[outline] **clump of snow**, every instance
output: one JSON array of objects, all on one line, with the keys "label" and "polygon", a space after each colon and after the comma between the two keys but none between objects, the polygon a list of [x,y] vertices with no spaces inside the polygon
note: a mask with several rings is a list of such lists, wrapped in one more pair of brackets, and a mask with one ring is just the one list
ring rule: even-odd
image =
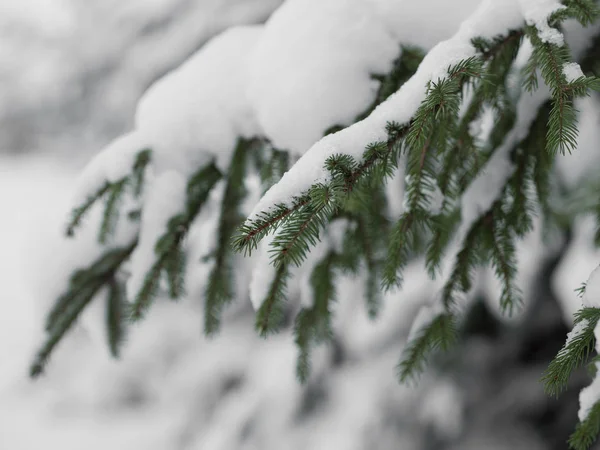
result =
[{"label": "clump of snow", "polygon": [[528,25],[534,25],[538,31],[538,35],[542,42],[560,46],[564,45],[564,37],[562,33],[548,24],[548,18],[554,13],[566,7],[561,4],[560,0],[519,0],[524,17]]},{"label": "clump of snow", "polygon": [[458,386],[449,380],[439,379],[434,386],[425,393],[423,400],[422,408],[419,415],[421,419],[428,423],[432,424],[434,428],[439,434],[448,438],[453,438],[457,437],[463,427],[463,413],[464,401]]},{"label": "clump of snow", "polygon": [[335,125],[349,125],[373,100],[379,84],[371,78],[371,74],[389,72],[392,60],[399,54],[399,46],[368,3],[363,0],[331,0],[320,2],[309,0],[288,0],[272,15],[265,25],[264,34],[252,54],[248,92],[262,127],[276,147],[288,149],[300,154],[321,138],[327,129]]},{"label": "clump of snow", "polygon": [[586,284],[585,294],[582,299],[583,305],[586,307],[591,307],[600,308],[600,265],[594,269],[590,275]]},{"label": "clump of snow", "polygon": [[[578,412],[578,417],[580,422],[585,421],[589,414],[594,404],[600,401],[600,377],[596,376],[590,385],[583,389],[581,391],[579,396],[580,408]],[[596,367],[600,370],[600,363],[596,363]]]},{"label": "clump of snow", "polygon": [[427,181],[431,184],[432,188],[427,195],[428,197],[427,209],[430,214],[434,216],[441,213],[444,200],[444,196],[436,180],[431,178]]},{"label": "clump of snow", "polygon": [[548,90],[541,87],[530,96],[526,95],[520,98],[517,108],[517,116],[516,125],[507,135],[504,141],[499,148],[495,150],[492,156],[473,181],[467,188],[461,199],[461,212],[462,216],[461,231],[465,233],[473,223],[480,218],[483,213],[488,210],[500,194],[503,187],[514,171],[514,167],[510,160],[510,153],[514,146],[526,136],[539,108],[549,97]]},{"label": "clump of snow", "polygon": [[86,167],[79,177],[74,192],[73,204],[78,206],[102,187],[105,182],[115,182],[129,175],[132,171],[135,160],[138,153],[143,150],[149,148],[149,142],[140,132],[131,132],[120,137],[115,140],[94,158]]},{"label": "clump of snow", "polygon": [[271,262],[269,250],[272,242],[273,235],[264,239],[259,244],[256,253],[254,270],[252,272],[252,276],[250,284],[250,299],[255,311],[259,310],[267,296],[272,283],[276,276],[277,269]]},{"label": "clump of snow", "polygon": [[441,301],[435,301],[433,304],[422,306],[414,319],[407,338],[407,342],[410,342],[416,338],[417,338],[420,332],[429,325],[438,317],[444,313],[444,307]]},{"label": "clump of snow", "polygon": [[568,82],[573,82],[579,78],[584,77],[584,75],[579,64],[575,62],[571,62],[563,65],[563,72]]},{"label": "clump of snow", "polygon": [[306,259],[299,269],[299,275],[300,305],[304,308],[312,308],[314,304],[314,289],[311,283],[311,278],[316,266],[321,263],[331,249],[331,244],[328,238],[324,236],[311,250],[308,254]]},{"label": "clump of snow", "polygon": [[589,274],[597,267],[600,260],[600,252],[593,244],[596,227],[596,221],[594,215],[586,215],[575,219],[573,226],[573,237],[568,248],[562,257],[559,265],[554,272],[551,283],[553,291],[556,295],[563,311],[563,317],[566,323],[572,323],[574,313],[582,307],[582,300],[576,295],[575,290],[581,286],[585,278]]},{"label": "clump of snow", "polygon": [[[471,0],[451,1],[429,0],[412,1],[400,0],[391,1],[387,0],[367,0],[374,5],[376,13],[380,15],[383,23],[393,35],[399,43],[413,45],[427,50],[439,42],[452,36],[457,30],[460,24],[480,4],[482,0]],[[435,10],[435,14],[430,13]]]},{"label": "clump of snow", "polygon": [[138,244],[131,257],[131,275],[127,283],[127,297],[133,300],[143,286],[146,275],[156,260],[155,246],[167,229],[167,224],[171,218],[185,211],[186,189],[186,179],[176,171],[167,171],[157,177],[152,184],[145,199],[142,212],[140,227],[140,234]]},{"label": "clump of snow", "polygon": [[578,126],[579,132],[576,149],[571,154],[557,155],[556,165],[562,181],[570,189],[587,184],[596,180],[595,172],[600,162],[600,154],[597,143],[600,141],[600,110],[597,106],[597,99],[595,95],[590,97],[576,98],[573,103],[578,113]]},{"label": "clump of snow", "polygon": [[568,334],[567,332],[567,338],[565,343],[565,347],[569,345],[573,340],[581,335],[586,329],[589,325],[589,321],[586,319],[584,319],[579,322],[576,323],[573,328]]},{"label": "clump of snow", "polygon": [[369,117],[337,133],[326,136],[312,146],[282,178],[279,183],[269,189],[255,207],[249,219],[254,220],[259,213],[268,211],[276,204],[289,204],[294,196],[306,191],[316,182],[329,182],[330,175],[324,167],[326,159],[332,155],[340,153],[348,154],[360,160],[368,144],[387,140],[386,125],[390,120],[400,123],[407,123],[415,113],[425,96],[427,83],[432,80],[437,80],[446,76],[448,67],[475,55],[475,50],[471,43],[471,39],[478,36],[491,38],[510,29],[517,27],[522,23],[522,18],[516,1],[484,1],[462,25],[458,31],[452,38],[437,45],[427,54],[414,76],[403,85],[398,91],[377,107]]},{"label": "clump of snow", "polygon": [[399,219],[405,209],[404,207],[405,191],[405,176],[406,154],[402,154],[399,159],[398,167],[392,176],[387,181],[385,185],[385,190],[387,199],[388,213],[391,219]]},{"label": "clump of snow", "polygon": [[333,250],[338,253],[342,253],[343,249],[343,245],[346,233],[349,227],[355,227],[357,223],[351,222],[344,218],[331,221],[327,229],[327,236]]},{"label": "clump of snow", "polygon": [[238,26],[229,29],[210,41],[181,66],[153,84],[139,102],[136,113],[136,127],[151,144],[156,168],[160,171],[174,169],[189,175],[215,156],[220,168],[227,168],[231,153],[239,136],[250,137],[261,134],[245,91],[249,56],[262,35],[262,26]]}]

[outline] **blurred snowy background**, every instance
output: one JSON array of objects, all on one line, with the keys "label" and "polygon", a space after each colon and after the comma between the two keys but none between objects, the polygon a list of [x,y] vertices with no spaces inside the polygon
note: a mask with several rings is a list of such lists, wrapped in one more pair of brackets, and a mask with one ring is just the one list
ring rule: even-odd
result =
[{"label": "blurred snowy background", "polygon": [[[246,298],[230,308],[221,335],[209,341],[202,336],[198,298],[177,304],[158,303],[144,323],[132,330],[122,361],[110,360],[100,333],[91,320],[73,331],[52,360],[47,375],[34,383],[27,379],[27,365],[41,338],[41,319],[51,299],[45,290],[54,260],[60,255],[60,233],[76,174],[96,152],[132,126],[136,102],[147,87],[203,45],[208,38],[232,24],[263,22],[282,0],[3,0],[0,4],[0,269],[0,450],[59,449],[63,450],[306,449],[562,449],[576,419],[578,390],[590,381],[583,370],[575,377],[568,392],[558,400],[546,397],[537,379],[563,342],[577,301],[573,293],[600,259],[591,244],[594,223],[582,218],[570,232],[552,238],[553,245],[542,245],[538,230],[519,248],[523,285],[530,298],[524,315],[510,322],[499,318],[488,299],[496,297],[488,272],[483,272],[459,350],[439,358],[417,386],[407,387],[396,383],[394,368],[418,305],[435,291],[419,264],[408,266],[404,291],[388,298],[380,318],[370,323],[350,279],[340,297],[336,343],[315,353],[313,376],[306,387],[299,386],[294,375],[296,352],[289,332],[262,341],[253,332],[253,313]],[[580,106],[593,130],[599,128],[596,98]],[[452,31],[441,16],[433,21],[432,35],[439,39]],[[467,12],[477,0],[453,1],[453,17]],[[433,1],[427,0],[412,6],[412,14],[423,14]],[[583,136],[591,144],[596,144],[598,135]]]}]

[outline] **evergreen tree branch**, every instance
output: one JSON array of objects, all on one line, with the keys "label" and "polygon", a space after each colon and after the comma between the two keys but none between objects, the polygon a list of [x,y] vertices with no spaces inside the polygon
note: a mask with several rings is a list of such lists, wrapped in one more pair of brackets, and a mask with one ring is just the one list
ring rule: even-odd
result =
[{"label": "evergreen tree branch", "polygon": [[186,210],[170,219],[165,232],[156,243],[154,251],[156,259],[144,279],[142,286],[136,296],[131,309],[132,319],[136,320],[141,319],[158,290],[162,273],[166,273],[169,286],[169,295],[172,299],[176,299],[183,295],[184,285],[185,255],[182,246],[190,227],[206,201],[212,189],[222,176],[218,168],[213,164],[209,164],[196,172],[188,182],[186,202]]},{"label": "evergreen tree branch", "polygon": [[416,336],[408,342],[405,348],[400,362],[397,367],[399,380],[403,383],[419,376],[424,370],[428,360],[433,352],[440,350],[445,351],[452,346],[456,338],[456,325],[454,317],[448,313],[439,314],[417,332]]},{"label": "evergreen tree branch", "polygon": [[209,275],[205,295],[205,322],[204,327],[206,335],[213,335],[218,331],[220,323],[219,318],[222,307],[233,299],[235,294],[234,286],[235,282],[232,264],[232,253],[229,245],[233,235],[243,220],[240,211],[241,202],[247,194],[244,182],[246,170],[248,151],[255,142],[240,139],[233,154],[227,177],[227,182],[221,204],[220,218],[217,233],[217,245],[214,257],[214,264]]},{"label": "evergreen tree branch", "polygon": [[111,353],[114,358],[120,357],[120,349],[125,337],[125,325],[124,321],[126,317],[125,313],[127,304],[123,285],[117,281],[114,276],[108,283],[108,294],[106,300],[106,323],[109,348]]},{"label": "evergreen tree branch", "polygon": [[588,450],[596,439],[600,431],[600,402],[596,402],[588,414],[587,418],[582,422],[578,423],[575,432],[570,437],[568,443],[570,448],[574,450]]},{"label": "evergreen tree branch", "polygon": [[283,306],[285,301],[287,282],[289,278],[289,269],[285,264],[281,264],[276,269],[275,277],[271,283],[267,295],[256,314],[256,323],[255,328],[261,337],[266,337],[270,334],[277,331],[280,327],[283,316]]},{"label": "evergreen tree branch", "polygon": [[600,318],[600,309],[596,308],[584,308],[575,313],[573,330],[569,335],[567,341],[550,364],[540,380],[544,383],[544,388],[547,394],[557,396],[566,386],[572,372],[586,361],[595,344],[594,330]]},{"label": "evergreen tree branch", "polygon": [[[77,271],[71,279],[68,291],[59,298],[49,313],[46,322],[46,329],[48,336],[45,342],[38,352],[30,368],[30,375],[35,378],[42,373],[52,352],[63,337],[75,322],[81,312],[93,299],[103,286],[116,283],[115,278],[117,272],[121,266],[130,256],[137,244],[136,240],[126,247],[112,249],[103,255],[88,268]],[[114,346],[114,354],[118,353],[117,349],[118,343],[115,339]],[[117,336],[109,330],[110,341]],[[122,335],[119,335],[119,342]]]},{"label": "evergreen tree branch", "polygon": [[151,163],[151,150],[145,149],[137,153],[132,169],[132,173],[113,182],[107,181],[84,201],[84,203],[76,207],[72,210],[71,217],[66,229],[66,236],[73,237],[77,228],[81,225],[83,218],[100,199],[107,197],[105,208],[99,234],[99,242],[104,244],[112,233],[116,225],[118,217],[118,204],[125,192],[126,187],[131,186],[134,199],[141,195],[146,167]]},{"label": "evergreen tree branch", "polygon": [[310,352],[312,345],[332,339],[333,334],[330,321],[331,313],[329,307],[336,297],[334,267],[337,256],[331,251],[321,262],[316,265],[311,274],[310,281],[313,289],[314,303],[312,307],[303,309],[296,318],[294,329],[295,340],[299,353],[296,368],[297,377],[301,383],[305,383],[310,373]]}]

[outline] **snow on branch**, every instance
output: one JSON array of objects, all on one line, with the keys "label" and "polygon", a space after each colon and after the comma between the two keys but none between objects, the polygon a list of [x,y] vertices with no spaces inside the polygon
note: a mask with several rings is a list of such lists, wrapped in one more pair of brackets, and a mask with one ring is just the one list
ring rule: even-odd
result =
[{"label": "snow on branch", "polygon": [[367,118],[339,132],[325,137],[311,147],[283,178],[267,192],[255,207],[247,220],[252,221],[279,205],[291,206],[295,197],[308,191],[314,184],[321,183],[326,184],[331,181],[331,174],[325,166],[327,159],[338,154],[350,155],[358,161],[363,160],[363,153],[370,143],[388,141],[386,124],[392,122],[408,124],[425,98],[428,83],[446,79],[448,68],[476,55],[476,50],[470,41],[474,38],[482,37],[492,38],[522,25],[523,18],[515,1],[496,1],[483,1],[479,8],[462,24],[459,30],[452,38],[437,45],[429,52],[419,67],[415,75],[402,86],[400,90],[383,103]]}]

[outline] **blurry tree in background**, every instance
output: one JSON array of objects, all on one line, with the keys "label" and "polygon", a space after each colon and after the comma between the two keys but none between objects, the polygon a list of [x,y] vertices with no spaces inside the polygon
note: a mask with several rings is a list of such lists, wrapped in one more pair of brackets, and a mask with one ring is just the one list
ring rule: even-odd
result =
[{"label": "blurry tree in background", "polygon": [[[257,22],[282,2],[199,2],[170,0],[141,5],[106,4],[71,8],[75,17],[110,17],[115,26],[108,41],[91,28],[70,24],[99,47],[65,75],[64,68],[55,76],[66,84],[78,79],[89,105],[65,94],[46,98],[41,109],[25,80],[2,105],[2,124],[14,129],[36,117],[45,122],[53,108],[73,114],[58,115],[48,128],[74,130],[69,139],[88,145],[131,129],[95,157],[78,179],[65,241],[57,241],[39,277],[39,293],[56,300],[45,318],[46,339],[31,368],[33,376],[48,372],[28,394],[56,391],[59,397],[46,402],[49,411],[66,413],[66,426],[85,410],[95,425],[104,423],[105,446],[170,449],[299,448],[530,449],[565,448],[579,416],[580,424],[569,442],[573,448],[589,448],[600,427],[597,381],[579,393],[591,380],[582,368],[594,346],[600,292],[597,271],[598,254],[593,247],[597,225],[599,140],[597,7],[592,0],[484,0],[403,2],[387,0],[285,1],[263,25],[232,26],[191,55],[204,38],[229,24]],[[79,318],[89,336],[123,359],[116,364],[77,339],[65,339],[48,368],[48,358]],[[32,133],[8,133],[4,148],[45,147],[53,138],[31,141]],[[0,426],[0,439],[27,449],[23,435]],[[215,16],[223,26],[191,26],[201,14],[206,25]],[[156,81],[169,67],[191,54],[181,66]],[[199,338],[200,324],[212,339]],[[134,112],[134,101],[150,85]],[[13,391],[11,404],[25,401]]]}]

